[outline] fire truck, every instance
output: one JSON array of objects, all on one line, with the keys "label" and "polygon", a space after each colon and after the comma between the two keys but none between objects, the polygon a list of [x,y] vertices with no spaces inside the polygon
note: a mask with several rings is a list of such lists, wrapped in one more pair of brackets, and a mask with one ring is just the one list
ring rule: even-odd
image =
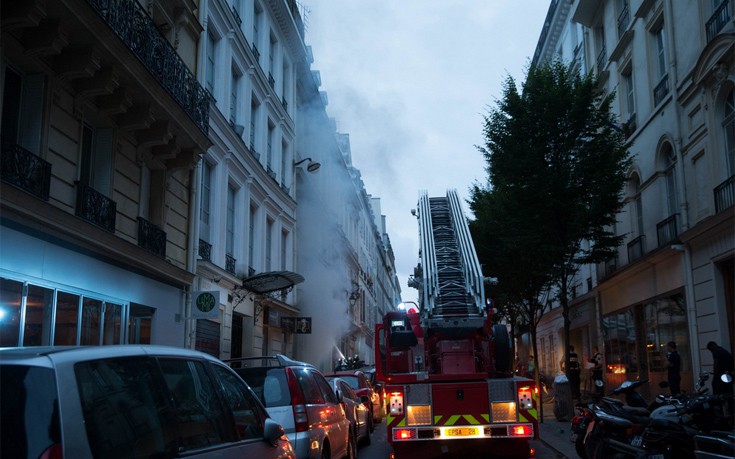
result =
[{"label": "fire truck", "polygon": [[492,454],[498,457],[530,457],[529,440],[538,438],[538,391],[533,380],[514,376],[509,335],[505,325],[493,323],[494,309],[486,303],[484,289],[485,282],[456,190],[449,190],[445,197],[429,197],[425,191],[420,193],[417,209],[411,212],[418,218],[420,247],[419,262],[408,285],[419,289],[419,302],[412,307],[388,312],[375,328],[376,377],[385,383],[387,437],[396,459],[469,456],[476,454]]}]

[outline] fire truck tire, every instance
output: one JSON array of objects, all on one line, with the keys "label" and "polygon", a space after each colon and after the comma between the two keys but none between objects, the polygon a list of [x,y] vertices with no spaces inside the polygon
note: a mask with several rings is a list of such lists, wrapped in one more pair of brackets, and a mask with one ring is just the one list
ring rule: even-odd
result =
[{"label": "fire truck tire", "polygon": [[506,326],[501,324],[495,324],[492,329],[495,341],[495,367],[496,371],[506,372],[510,372],[512,369],[510,340]]}]

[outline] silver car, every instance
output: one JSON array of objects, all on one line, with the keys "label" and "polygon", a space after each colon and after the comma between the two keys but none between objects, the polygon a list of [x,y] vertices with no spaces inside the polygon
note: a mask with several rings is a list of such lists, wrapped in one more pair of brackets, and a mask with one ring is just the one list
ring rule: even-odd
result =
[{"label": "silver car", "polygon": [[0,348],[0,456],[4,458],[160,458],[249,457],[286,459],[296,457],[281,426],[269,417],[265,409],[247,385],[228,366],[207,354],[175,347],[125,345],[127,346]]},{"label": "silver car", "polygon": [[279,354],[271,357],[256,357],[232,359],[227,361],[248,384],[263,403],[271,417],[284,427],[286,433],[293,446],[298,459],[339,459],[346,457],[353,459],[357,451],[354,438],[350,433],[350,422],[347,418],[344,409],[332,388],[321,373],[310,364],[293,360]]},{"label": "silver car", "polygon": [[369,409],[365,405],[365,398],[368,396],[359,397],[350,386],[347,382],[340,378],[334,377],[325,377],[337,394],[338,399],[342,398],[342,404],[351,423],[353,436],[357,445],[371,445],[371,418]]}]

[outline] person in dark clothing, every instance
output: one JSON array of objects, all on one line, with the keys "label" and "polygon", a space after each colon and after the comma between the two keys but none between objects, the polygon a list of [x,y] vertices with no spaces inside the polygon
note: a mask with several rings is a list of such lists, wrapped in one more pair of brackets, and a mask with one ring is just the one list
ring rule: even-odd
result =
[{"label": "person in dark clothing", "polygon": [[592,371],[592,380],[595,385],[595,390],[598,395],[603,395],[604,391],[604,388],[594,383],[597,381],[603,381],[603,356],[599,351],[598,347],[593,347],[593,355],[589,361],[593,364]]},{"label": "person in dark clothing", "polygon": [[573,398],[578,399],[580,396],[580,367],[579,360],[578,356],[574,350],[574,346],[570,345],[569,348],[569,367],[567,372]]},{"label": "person in dark clothing", "polygon": [[668,354],[667,352],[667,361],[668,381],[672,396],[678,395],[681,391],[680,387],[681,379],[680,373],[681,369],[681,359],[676,348],[676,344],[673,340],[667,343]]},{"label": "person in dark clothing", "polygon": [[[713,371],[712,390],[713,394],[725,394],[733,392],[733,382],[727,383],[721,380],[722,375],[729,371],[731,375],[735,366],[732,354],[722,347],[718,345],[714,341],[710,341],[707,345],[707,349],[712,353],[713,361]],[[733,414],[733,399],[731,396],[727,402],[729,414]]]}]

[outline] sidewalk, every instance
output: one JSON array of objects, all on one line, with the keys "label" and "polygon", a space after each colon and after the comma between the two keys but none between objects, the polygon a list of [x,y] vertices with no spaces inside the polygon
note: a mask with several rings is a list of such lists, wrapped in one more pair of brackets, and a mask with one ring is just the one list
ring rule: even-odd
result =
[{"label": "sidewalk", "polygon": [[539,422],[539,440],[562,456],[568,458],[578,458],[574,445],[570,440],[570,433],[571,419],[564,421],[557,421],[553,413],[553,404],[544,404],[544,411],[543,422]]}]

